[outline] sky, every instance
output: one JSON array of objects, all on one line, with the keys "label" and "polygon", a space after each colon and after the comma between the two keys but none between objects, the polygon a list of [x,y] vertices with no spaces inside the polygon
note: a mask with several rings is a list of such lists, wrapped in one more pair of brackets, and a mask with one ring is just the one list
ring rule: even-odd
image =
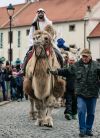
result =
[{"label": "sky", "polygon": [[11,3],[12,5],[21,4],[19,3],[24,3],[26,1],[24,0],[0,0],[0,7],[5,7],[9,5]]}]

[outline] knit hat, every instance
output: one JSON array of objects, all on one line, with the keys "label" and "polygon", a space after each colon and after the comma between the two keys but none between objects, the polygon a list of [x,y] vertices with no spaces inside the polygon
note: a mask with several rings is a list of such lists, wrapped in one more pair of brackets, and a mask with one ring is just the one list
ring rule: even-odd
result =
[{"label": "knit hat", "polygon": [[17,64],[15,65],[20,65],[21,63],[21,61],[18,57],[15,62]]},{"label": "knit hat", "polygon": [[64,45],[65,42],[63,38],[59,38],[57,41],[57,46],[60,48],[64,48],[62,47],[66,45]]},{"label": "knit hat", "polygon": [[0,57],[0,62],[2,62],[2,65],[5,60],[5,58],[4,57]]},{"label": "knit hat", "polygon": [[86,56],[91,56],[91,51],[88,49],[84,49],[81,53],[82,57],[83,55]]}]

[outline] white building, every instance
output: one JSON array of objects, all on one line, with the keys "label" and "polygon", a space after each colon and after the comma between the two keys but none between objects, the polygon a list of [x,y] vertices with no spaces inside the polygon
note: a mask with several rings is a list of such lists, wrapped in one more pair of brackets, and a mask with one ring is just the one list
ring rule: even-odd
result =
[{"label": "white building", "polygon": [[89,45],[90,48],[92,52],[92,55],[93,59],[97,60],[95,59],[99,60],[100,63],[100,22],[90,34],[88,37]]}]

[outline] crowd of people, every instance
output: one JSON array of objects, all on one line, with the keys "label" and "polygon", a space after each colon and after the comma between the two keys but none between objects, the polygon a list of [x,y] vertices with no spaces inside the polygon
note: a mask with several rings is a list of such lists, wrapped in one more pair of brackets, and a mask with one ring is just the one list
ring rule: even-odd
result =
[{"label": "crowd of people", "polygon": [[24,97],[23,88],[23,75],[20,62],[18,61],[17,60],[15,65],[10,65],[8,60],[7,62],[6,60],[6,64],[4,65],[3,61],[0,61],[0,84],[3,97],[3,101],[10,100],[10,99],[13,100],[22,101],[23,97]]}]

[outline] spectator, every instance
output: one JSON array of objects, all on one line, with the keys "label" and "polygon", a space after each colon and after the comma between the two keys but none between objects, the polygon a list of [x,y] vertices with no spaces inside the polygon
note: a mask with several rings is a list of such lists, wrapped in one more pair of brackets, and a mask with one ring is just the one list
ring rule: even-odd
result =
[{"label": "spectator", "polygon": [[3,63],[4,62],[0,61],[0,86],[2,87],[3,101],[7,100],[6,90],[5,83],[5,71],[2,65]]},{"label": "spectator", "polygon": [[23,96],[23,80],[22,71],[20,65],[20,63],[17,63],[16,67],[17,73],[16,80],[17,94],[17,99],[19,103],[20,99],[22,102]]},{"label": "spectator", "polygon": [[[64,110],[65,117],[67,120],[76,119],[77,109],[77,102],[75,94],[74,86],[75,80],[74,76],[71,76],[66,78],[67,83],[65,95],[65,99],[66,99],[65,103],[66,107],[65,105],[65,112]],[[73,57],[69,57],[67,65],[67,69],[69,66],[69,69],[71,65],[75,63],[75,58]]]},{"label": "spectator", "polygon": [[9,94],[9,90],[10,91],[10,95],[12,98],[11,87],[10,88],[11,84],[10,86],[11,81],[12,71],[11,67],[8,60],[7,62],[6,60],[5,73],[5,82],[6,86],[7,98]]},{"label": "spectator", "polygon": [[16,81],[17,71],[15,67],[12,67],[12,71],[11,84],[11,96],[12,94],[11,99],[13,100],[17,100],[17,90]]}]

